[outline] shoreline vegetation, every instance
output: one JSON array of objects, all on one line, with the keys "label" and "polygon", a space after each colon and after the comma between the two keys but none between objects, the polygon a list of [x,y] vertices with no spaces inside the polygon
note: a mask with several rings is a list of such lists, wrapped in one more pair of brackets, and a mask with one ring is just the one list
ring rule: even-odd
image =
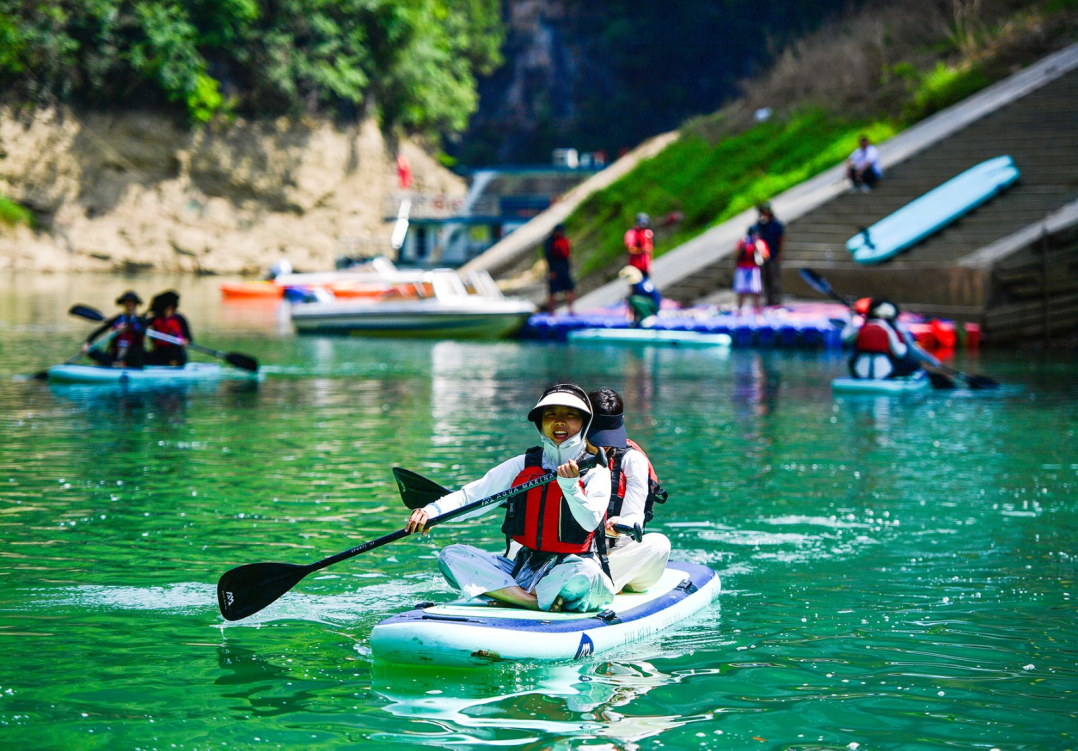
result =
[{"label": "shoreline vegetation", "polygon": [[[1078,1],[1000,2],[969,0],[940,4],[903,0],[897,3],[871,5],[806,37],[784,50],[768,71],[743,83],[744,96],[713,114],[694,118],[684,124],[679,139],[607,188],[590,196],[565,222],[573,247],[578,282],[584,291],[613,280],[624,256],[622,234],[640,210],[649,213],[656,233],[655,256],[659,256],[733,216],[842,162],[856,147],[861,133],[878,143],[1073,41],[1078,30]],[[767,120],[758,123],[754,113],[770,108]]]}]

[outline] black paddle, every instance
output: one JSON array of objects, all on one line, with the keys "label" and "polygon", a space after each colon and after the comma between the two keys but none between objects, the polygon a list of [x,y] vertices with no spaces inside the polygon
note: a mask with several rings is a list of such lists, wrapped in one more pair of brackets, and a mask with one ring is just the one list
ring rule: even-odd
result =
[{"label": "black paddle", "polygon": [[[22,376],[18,379],[37,380],[47,380],[48,376],[48,369],[44,369],[36,372],[28,376]],[[96,311],[83,305],[75,305],[69,310],[69,314],[78,315],[83,317],[82,310],[89,310],[96,314],[101,315]],[[90,349],[96,349],[106,344],[115,336],[117,332],[111,332],[109,335],[94,342]],[[86,354],[80,351],[79,353],[64,361],[62,365],[72,365]]]},{"label": "black paddle", "polygon": [[[954,383],[945,376],[953,376],[965,381],[971,390],[998,388],[999,384],[993,379],[979,375],[969,375],[941,363],[933,366],[943,373],[938,372],[925,368],[934,387],[941,389],[947,389],[954,388]],[[811,269],[803,268],[800,272],[801,277],[815,290],[854,311],[854,306],[835,292],[827,280]]]},{"label": "black paddle", "polygon": [[[407,528],[396,531],[308,565],[277,563],[259,563],[243,565],[228,571],[220,578],[217,587],[218,604],[224,619],[232,621],[243,619],[259,611],[274,602],[309,574],[408,536]],[[552,472],[483,499],[478,500],[428,520],[424,528],[429,528],[483,507],[498,503],[512,496],[550,482],[558,476]],[[437,484],[424,480],[426,493]],[[581,473],[586,472],[591,466],[581,466]],[[438,497],[448,494],[448,490],[439,487],[443,492]],[[405,494],[398,474],[398,485]]]},{"label": "black paddle", "polygon": [[[149,329],[146,334],[151,338],[175,344],[182,345],[199,352],[222,359],[237,368],[253,372],[258,370],[259,364],[255,358],[241,353],[233,352],[225,352],[198,345],[192,342],[183,343],[180,339]],[[76,303],[69,311],[70,314],[99,322],[105,320],[105,316],[94,308]]]}]

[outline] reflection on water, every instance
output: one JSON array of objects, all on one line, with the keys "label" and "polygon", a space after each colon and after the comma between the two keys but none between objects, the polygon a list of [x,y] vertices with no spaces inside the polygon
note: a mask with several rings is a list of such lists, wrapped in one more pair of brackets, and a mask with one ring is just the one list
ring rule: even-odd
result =
[{"label": "reflection on water", "polygon": [[[406,674],[390,669],[375,669],[373,689],[390,703],[382,708],[396,717],[424,723],[426,728],[418,731],[413,724],[408,725],[407,740],[433,746],[472,743],[504,745],[527,745],[536,742],[535,732],[562,739],[548,748],[574,748],[573,739],[606,738],[616,741],[618,748],[635,749],[640,741],[662,735],[666,731],[711,717],[681,717],[674,715],[631,715],[632,704],[651,690],[679,682],[682,677],[665,673],[646,661],[633,662],[600,662],[586,665],[494,666],[485,669],[484,682],[476,682],[465,672],[461,681],[447,680],[447,671],[414,670]],[[405,736],[382,733],[379,740],[403,740]],[[588,748],[605,748],[591,743]],[[510,737],[505,731],[517,731]]]}]

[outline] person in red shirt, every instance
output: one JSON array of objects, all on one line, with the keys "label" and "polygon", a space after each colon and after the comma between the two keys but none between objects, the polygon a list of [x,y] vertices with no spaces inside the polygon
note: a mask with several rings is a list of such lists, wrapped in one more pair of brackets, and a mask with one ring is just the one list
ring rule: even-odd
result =
[{"label": "person in red shirt", "polygon": [[654,235],[650,227],[650,219],[647,213],[639,213],[636,218],[635,225],[625,233],[624,242],[629,253],[628,264],[640,270],[645,278],[649,277],[654,248]]},{"label": "person in red shirt", "polygon": [[546,308],[547,313],[553,314],[555,309],[555,299],[557,294],[564,293],[569,315],[573,315],[573,305],[575,301],[575,284],[572,278],[569,260],[570,246],[563,224],[557,224],[545,245],[544,252],[548,268],[548,277],[549,293]]}]

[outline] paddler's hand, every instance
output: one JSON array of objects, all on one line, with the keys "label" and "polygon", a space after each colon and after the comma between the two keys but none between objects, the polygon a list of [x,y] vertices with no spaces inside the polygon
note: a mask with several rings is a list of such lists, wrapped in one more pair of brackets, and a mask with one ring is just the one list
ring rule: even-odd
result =
[{"label": "paddler's hand", "polygon": [[424,509],[420,508],[414,510],[409,519],[406,525],[406,530],[410,535],[418,532],[426,534],[428,531],[426,528],[427,521],[429,520],[429,515]]},{"label": "paddler's hand", "polygon": [[558,477],[569,478],[579,477],[580,474],[578,465],[574,460],[570,460],[567,462],[559,466],[556,472]]},{"label": "paddler's hand", "polygon": [[607,537],[618,537],[621,533],[614,529],[614,525],[621,523],[620,517],[616,516],[608,518],[605,522],[605,529]]}]

